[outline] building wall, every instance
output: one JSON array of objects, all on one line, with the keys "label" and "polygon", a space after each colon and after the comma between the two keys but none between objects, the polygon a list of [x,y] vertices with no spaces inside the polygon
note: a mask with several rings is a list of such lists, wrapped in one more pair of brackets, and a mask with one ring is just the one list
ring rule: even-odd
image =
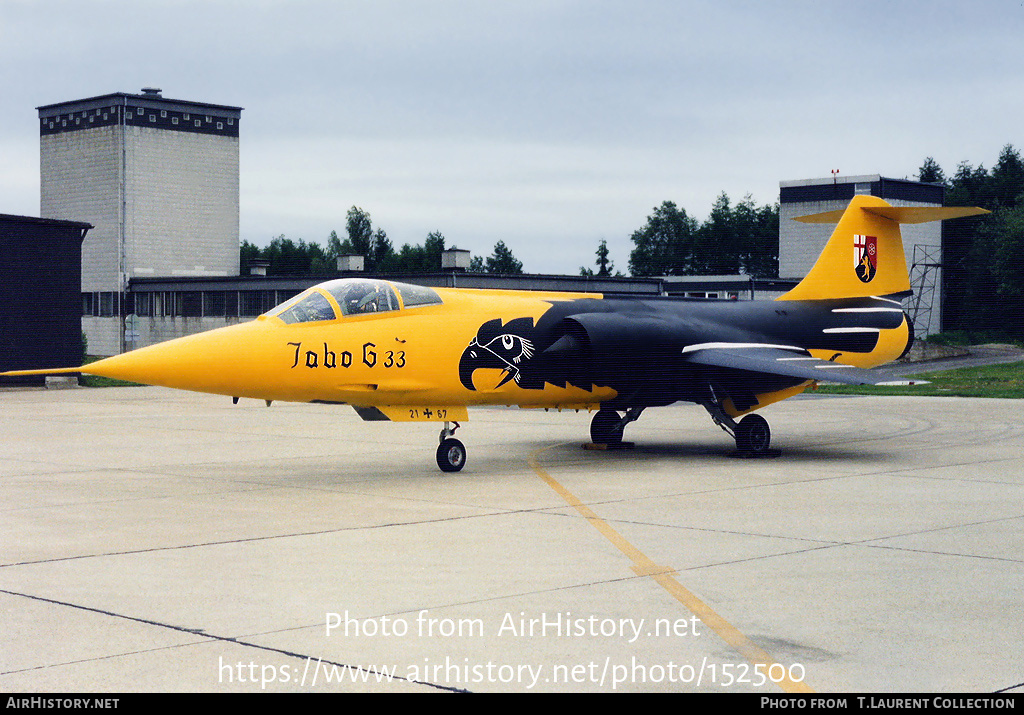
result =
[{"label": "building wall", "polygon": [[115,291],[121,288],[118,274],[120,160],[120,128],[114,125],[43,135],[40,139],[40,163],[41,191],[40,214],[41,218],[83,221],[94,225],[82,245],[82,291]]},{"label": "building wall", "polygon": [[[80,292],[118,293],[122,288],[119,276],[120,229],[121,128],[116,126],[101,126],[40,136],[41,218],[83,221],[94,225],[81,245],[81,279]],[[82,320],[81,330],[85,335],[89,353],[95,355],[112,355],[120,352],[120,321],[115,317]]]},{"label": "building wall", "polygon": [[[81,309],[79,293],[82,233],[90,228],[88,224],[58,221],[48,221],[32,217],[0,215],[0,254],[4,259],[0,264],[0,371],[78,366],[81,359]],[[0,378],[0,384],[43,384],[44,377]]]},{"label": "building wall", "polygon": [[121,350],[121,320],[119,316],[111,317],[101,317],[83,316],[81,320],[82,330],[85,337],[87,354],[94,356],[109,356],[119,354]]},{"label": "building wall", "polygon": [[142,347],[235,324],[252,320],[251,317],[238,318],[212,317],[185,317],[177,316],[153,317],[133,316],[132,320],[135,333],[133,348]]},{"label": "building wall", "polygon": [[126,252],[129,277],[154,276],[230,276],[239,274],[239,137],[201,134],[128,126],[126,130]]}]

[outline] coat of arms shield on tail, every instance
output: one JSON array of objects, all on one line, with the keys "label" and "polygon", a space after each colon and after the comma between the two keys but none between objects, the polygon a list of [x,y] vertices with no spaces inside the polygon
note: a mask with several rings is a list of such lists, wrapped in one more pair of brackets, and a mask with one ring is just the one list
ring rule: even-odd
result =
[{"label": "coat of arms shield on tail", "polygon": [[853,261],[856,274],[862,282],[867,283],[871,281],[877,272],[878,248],[877,236],[854,235],[854,252]]}]

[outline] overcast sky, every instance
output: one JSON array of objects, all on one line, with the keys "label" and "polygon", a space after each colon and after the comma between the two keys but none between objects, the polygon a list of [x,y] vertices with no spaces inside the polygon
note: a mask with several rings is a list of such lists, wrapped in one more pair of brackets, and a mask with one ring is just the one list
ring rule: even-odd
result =
[{"label": "overcast sky", "polygon": [[430,231],[441,230],[449,243],[485,256],[503,239],[530,273],[574,272],[592,264],[599,240],[607,239],[616,267],[626,272],[631,234],[662,201],[673,200],[702,221],[723,190],[735,203],[749,193],[759,205],[776,202],[780,180],[863,174],[913,178],[926,156],[933,156],[949,175],[962,160],[991,167],[1005,143],[1024,149],[1024,2],[766,2],[598,1],[312,0],[308,2],[0,0],[0,213],[39,215],[39,138],[36,106],[153,86],[170,98],[241,106],[241,237],[262,246],[278,235],[325,244],[331,229],[343,234],[346,212],[352,204],[364,208],[396,244],[421,243]]}]

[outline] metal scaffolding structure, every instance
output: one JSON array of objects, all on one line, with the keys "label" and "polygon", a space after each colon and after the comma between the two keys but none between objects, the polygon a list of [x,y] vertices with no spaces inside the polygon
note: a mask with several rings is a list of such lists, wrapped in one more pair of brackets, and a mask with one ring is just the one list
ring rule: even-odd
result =
[{"label": "metal scaffolding structure", "polygon": [[910,299],[909,313],[914,325],[915,339],[923,339],[928,335],[939,330],[941,326],[932,324],[935,308],[940,306],[941,296],[936,296],[936,291],[940,290],[940,270],[942,266],[942,246],[918,244],[914,246],[912,265],[910,271],[910,279],[913,295]]}]

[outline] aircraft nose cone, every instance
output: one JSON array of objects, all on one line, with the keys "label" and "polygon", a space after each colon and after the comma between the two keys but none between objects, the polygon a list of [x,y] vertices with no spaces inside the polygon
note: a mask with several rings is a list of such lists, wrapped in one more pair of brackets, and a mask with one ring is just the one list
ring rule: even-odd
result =
[{"label": "aircraft nose cone", "polygon": [[250,373],[256,362],[255,358],[263,351],[264,327],[259,321],[252,321],[163,342],[101,360],[84,367],[83,372],[110,378],[145,384],[220,394],[239,395],[247,374],[249,382],[258,382],[258,376]]}]

